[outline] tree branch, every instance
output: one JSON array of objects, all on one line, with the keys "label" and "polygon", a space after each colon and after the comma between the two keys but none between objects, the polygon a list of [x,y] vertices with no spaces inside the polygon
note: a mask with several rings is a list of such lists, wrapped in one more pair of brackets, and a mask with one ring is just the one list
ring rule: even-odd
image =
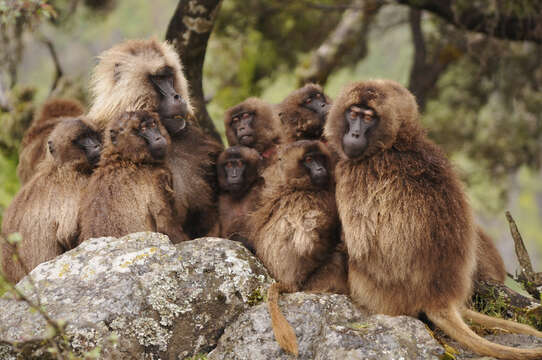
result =
[{"label": "tree branch", "polygon": [[312,57],[308,68],[299,70],[298,84],[301,86],[308,82],[313,82],[324,84],[331,73],[336,67],[343,56],[354,48],[362,48],[360,59],[366,56],[367,50],[367,41],[370,25],[382,4],[380,2],[371,0],[353,0],[350,8],[345,11],[340,22],[323,43],[318,48],[314,53]]},{"label": "tree branch", "polygon": [[[511,40],[526,40],[538,43],[542,43],[542,5],[536,0],[531,1],[523,8],[532,8],[532,14],[524,15],[507,14],[506,12],[499,11],[487,12],[485,8],[481,9],[474,6],[465,6],[466,2],[461,2],[460,7],[454,0],[397,0],[398,3],[422,10],[426,10],[463,29],[482,33],[499,38]],[[498,6],[502,7],[506,0],[498,1]]]},{"label": "tree branch", "polygon": [[57,87],[60,79],[63,75],[63,71],[59,61],[57,53],[55,48],[54,45],[51,40],[43,36],[42,35],[41,40],[46,46],[50,53],[55,69],[55,75],[50,91],[51,94]]},{"label": "tree branch", "polygon": [[184,66],[185,74],[190,85],[191,91],[191,99],[195,108],[195,112],[200,124],[205,131],[221,142],[221,139],[206,108],[202,80],[203,67],[208,40],[213,28],[221,4],[221,0],[180,0],[176,10],[169,24],[166,35],[166,39],[172,43],[181,57]]}]

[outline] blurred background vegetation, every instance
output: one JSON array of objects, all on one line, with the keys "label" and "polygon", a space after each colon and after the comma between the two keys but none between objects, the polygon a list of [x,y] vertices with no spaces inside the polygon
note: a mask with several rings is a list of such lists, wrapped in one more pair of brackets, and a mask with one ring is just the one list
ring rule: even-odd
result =
[{"label": "blurred background vegetation", "polygon": [[[538,0],[491,0],[485,1],[455,0],[298,0],[222,0],[207,47],[203,72],[203,87],[208,111],[218,132],[224,137],[223,114],[226,109],[250,96],[258,96],[275,104],[306,80],[321,82],[332,98],[349,82],[378,77],[394,79],[407,86],[417,95],[429,135],[448,152],[464,181],[479,222],[497,242],[509,272],[515,273],[517,266],[504,214],[505,209],[510,210],[516,219],[536,268],[541,268],[542,244],[542,173],[540,166],[542,151],[542,6]],[[100,52],[125,39],[155,36],[163,40],[183,1],[193,9],[198,5],[217,4],[219,0],[0,0],[0,216],[20,186],[15,172],[20,140],[36,109],[50,96],[76,97],[88,105],[87,87],[89,76]]]}]

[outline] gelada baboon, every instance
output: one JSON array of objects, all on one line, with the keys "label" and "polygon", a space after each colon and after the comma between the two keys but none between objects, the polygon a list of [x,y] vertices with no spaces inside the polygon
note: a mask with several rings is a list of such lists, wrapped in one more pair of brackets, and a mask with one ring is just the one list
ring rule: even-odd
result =
[{"label": "gelada baboon", "polygon": [[241,103],[227,110],[225,114],[224,121],[228,142],[230,146],[239,145],[255,148],[263,157],[265,167],[272,163],[276,152],[276,146],[279,142],[278,127],[278,120],[270,104],[258,98],[249,98]]},{"label": "gelada baboon", "polygon": [[80,209],[80,233],[79,242],[95,237],[108,236],[120,237],[130,233],[142,231],[152,231],[166,234],[174,244],[188,239],[174,215],[174,203],[171,181],[171,173],[164,163],[170,141],[167,132],[161,124],[157,114],[141,110],[123,113],[105,129],[104,146],[99,164],[92,175],[82,197]]},{"label": "gelada baboon", "polygon": [[323,90],[319,85],[310,83],[290,93],[280,104],[276,105],[276,110],[281,123],[280,132],[281,142],[286,143],[306,139],[311,139],[316,140],[322,138],[323,129],[327,115],[329,111],[331,102],[329,98],[324,94]]},{"label": "gelada baboon", "polygon": [[170,44],[152,39],[147,40],[132,40],[121,43],[102,53],[93,74],[91,91],[93,102],[88,116],[103,129],[110,119],[115,119],[125,111],[138,110],[146,110],[158,113],[171,138],[171,145],[166,162],[172,171],[176,213],[184,219],[183,228],[190,237],[204,236],[214,225],[217,219],[216,199],[217,191],[215,165],[217,156],[222,151],[223,147],[200,129],[194,116],[188,91],[188,87],[178,55]]},{"label": "gelada baboon", "polygon": [[217,224],[218,229],[214,233],[214,235],[242,242],[249,250],[254,251],[252,240],[248,233],[247,220],[247,215],[254,210],[255,204],[257,203],[263,182],[260,172],[261,168],[261,155],[254,149],[243,146],[234,146],[228,148],[222,152],[218,158],[217,165],[217,174],[220,191],[219,198],[219,220]]},{"label": "gelada baboon", "polygon": [[[298,349],[295,337],[290,341],[293,331],[278,309],[277,300],[279,292],[285,291],[289,292],[303,290],[319,292],[333,291],[338,292],[346,292],[346,284],[345,263],[340,267],[331,266],[338,260],[334,250],[338,243],[339,224],[336,209],[332,176],[333,165],[327,147],[319,141],[302,140],[293,143],[285,144],[279,147],[277,161],[265,170],[263,175],[265,182],[259,205],[249,218],[249,223],[256,253],[277,282],[270,287],[268,299],[273,328],[278,342],[286,350],[296,354]],[[324,278],[328,280],[310,279],[317,274],[319,278]],[[329,261],[329,266],[322,268]]]},{"label": "gelada baboon", "polygon": [[36,167],[39,162],[44,159],[47,151],[45,147],[48,137],[58,122],[60,122],[62,117],[74,117],[82,115],[84,111],[82,104],[75,100],[67,99],[53,99],[48,101],[43,105],[29,128],[25,133],[21,143],[21,151],[19,155],[19,162],[17,168],[17,174],[22,185],[26,183],[36,171]]},{"label": "gelada baboon", "polygon": [[540,337],[541,333],[527,326],[486,316],[467,309],[465,303],[470,293],[475,263],[477,240],[471,212],[459,180],[441,149],[428,139],[418,120],[417,104],[411,93],[399,84],[389,80],[377,80],[351,84],[346,87],[334,102],[325,129],[325,136],[341,157],[336,167],[336,199],[349,259],[348,278],[351,297],[358,305],[378,313],[416,316],[423,312],[434,323],[450,336],[476,353],[505,359],[541,359],[542,349],[515,349],[490,342],[474,333],[463,321],[462,316],[484,325],[491,325]]},{"label": "gelada baboon", "polygon": [[486,281],[490,281],[503,284],[506,278],[506,271],[503,260],[498,251],[493,241],[479,226],[476,231],[478,238],[476,250],[476,264],[474,276],[474,282]]},{"label": "gelada baboon", "polygon": [[16,232],[21,233],[22,241],[17,247],[23,266],[12,259],[13,247],[7,244],[3,244],[2,259],[3,270],[8,280],[15,283],[25,275],[25,270],[30,271],[39,264],[49,260],[74,247],[78,237],[78,209],[82,192],[87,187],[92,170],[99,159],[101,148],[100,136],[91,124],[81,118],[63,118],[48,137],[46,158],[38,165],[37,173],[23,186],[3,215],[2,231],[5,235]]}]

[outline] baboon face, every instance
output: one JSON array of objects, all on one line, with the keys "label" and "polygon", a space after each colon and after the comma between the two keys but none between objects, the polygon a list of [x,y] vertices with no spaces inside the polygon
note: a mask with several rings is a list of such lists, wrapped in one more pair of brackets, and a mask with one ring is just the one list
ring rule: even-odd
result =
[{"label": "baboon face", "polygon": [[136,161],[140,160],[144,160],[152,162],[162,162],[165,158],[170,141],[166,131],[159,122],[157,114],[145,111],[140,110],[123,113],[112,125],[108,131],[110,143],[107,145],[113,147],[120,153],[122,158],[128,159]]},{"label": "baboon face", "polygon": [[48,152],[57,164],[71,164],[82,170],[88,170],[93,168],[99,160],[102,148],[100,135],[93,126],[81,118],[67,118],[58,123],[48,139]]},{"label": "baboon face", "polygon": [[261,153],[274,144],[278,138],[276,128],[278,120],[275,116],[271,105],[257,98],[250,98],[227,110],[225,114],[224,120],[228,142],[230,146],[237,145],[241,145],[254,148]]},{"label": "baboon face", "polygon": [[280,149],[279,164],[282,174],[292,186],[300,189],[315,188],[325,188],[329,185],[330,177],[330,155],[324,144],[318,141],[308,140],[303,140],[285,145]]},{"label": "baboon face", "polygon": [[279,117],[283,126],[288,128],[289,140],[318,139],[322,136],[323,129],[330,107],[330,101],[323,92],[322,88],[315,84],[308,84],[303,87],[296,90],[286,97],[279,106]]},{"label": "baboon face", "polygon": [[235,194],[241,193],[252,185],[258,176],[258,169],[261,161],[259,153],[254,149],[242,146],[235,146],[227,149],[218,157],[218,179],[221,190]]},{"label": "baboon face", "polygon": [[172,135],[179,133],[186,125],[185,117],[192,114],[192,108],[190,103],[187,82],[182,72],[182,66],[177,54],[170,44],[152,39],[147,40],[130,40],[115,46],[100,55],[100,60],[93,73],[91,90],[93,98],[93,104],[89,112],[89,117],[104,127],[110,120],[118,117],[122,112],[136,110],[145,110],[158,113],[163,124]]},{"label": "baboon face", "polygon": [[349,158],[355,158],[361,155],[367,147],[368,139],[371,135],[371,131],[378,123],[378,117],[374,110],[363,105],[351,105],[345,112],[344,116],[346,124],[345,133],[342,140],[343,148],[344,151]]},{"label": "baboon face", "polygon": [[350,84],[345,87],[338,98],[333,102],[325,128],[325,135],[331,146],[333,146],[343,158],[360,160],[390,148],[394,145],[400,133],[407,137],[410,132],[409,128],[418,127],[418,112],[415,98],[409,91],[399,84],[390,80],[374,80]]},{"label": "baboon face", "polygon": [[231,120],[231,127],[234,132],[239,144],[246,146],[252,146],[255,141],[255,137],[253,124],[255,117],[255,111],[243,111],[232,115]]}]

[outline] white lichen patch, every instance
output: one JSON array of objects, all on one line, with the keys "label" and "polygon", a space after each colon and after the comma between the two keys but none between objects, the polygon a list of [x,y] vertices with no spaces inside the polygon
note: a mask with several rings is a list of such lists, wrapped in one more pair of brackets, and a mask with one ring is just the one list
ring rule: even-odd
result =
[{"label": "white lichen patch", "polygon": [[77,259],[73,259],[69,257],[64,257],[60,260],[55,259],[41,264],[32,271],[31,275],[34,281],[37,282],[48,279],[61,279],[66,278],[70,276],[78,276],[83,265]]},{"label": "white lichen patch", "polygon": [[104,237],[100,238],[94,238],[86,240],[82,244],[78,246],[77,251],[78,253],[83,252],[97,252],[109,246],[113,243],[118,241],[118,239],[111,237]]},{"label": "white lichen patch", "polygon": [[176,279],[166,275],[165,273],[161,273],[153,279],[149,286],[150,292],[147,298],[147,302],[153,309],[159,313],[160,317],[160,324],[164,326],[169,326],[173,325],[173,321],[181,314],[187,312],[175,303],[177,299],[176,290],[178,286]]},{"label": "white lichen patch", "polygon": [[88,281],[94,280],[98,274],[100,274],[109,271],[109,265],[107,257],[97,256],[90,259],[87,265],[82,268],[80,276],[81,279]]},{"label": "white lichen patch", "polygon": [[102,344],[102,338],[98,332],[94,329],[90,328],[74,328],[70,330],[70,343],[73,350],[79,353],[92,350],[98,346]]},{"label": "white lichen patch", "polygon": [[150,247],[137,251],[123,254],[113,259],[111,271],[123,273],[130,272],[130,267],[134,265],[143,265],[147,260],[150,257],[158,250],[156,247]]},{"label": "white lichen patch", "polygon": [[172,332],[162,327],[152,318],[138,318],[133,321],[131,326],[127,332],[131,335],[135,337],[142,346],[157,346],[160,351],[166,351],[168,346],[168,342],[172,335]]}]

